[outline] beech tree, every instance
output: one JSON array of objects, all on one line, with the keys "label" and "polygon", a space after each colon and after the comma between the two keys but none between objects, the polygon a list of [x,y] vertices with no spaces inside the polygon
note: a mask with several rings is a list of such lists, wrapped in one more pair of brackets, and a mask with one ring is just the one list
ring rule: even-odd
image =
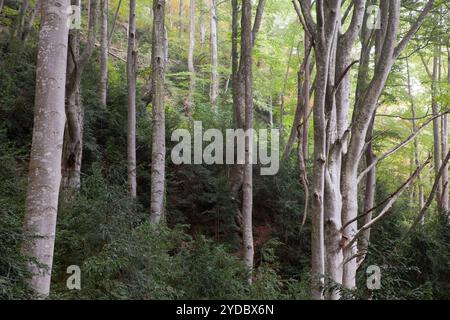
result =
[{"label": "beech tree", "polygon": [[[80,87],[82,74],[93,53],[95,46],[97,15],[97,0],[90,0],[90,4],[88,28],[88,39],[84,49],[80,54],[80,31],[76,29],[69,30],[69,53],[67,57],[66,101],[66,110],[67,124],[65,132],[65,138],[63,150],[62,177],[62,188],[72,193],[80,188],[80,179],[82,156],[84,116],[84,111],[81,102],[81,89]],[[80,6],[80,0],[72,0],[72,5]]]},{"label": "beech tree", "polygon": [[129,193],[132,198],[136,198],[137,189],[136,180],[136,73],[137,63],[136,40],[136,0],[130,0],[129,13],[128,51],[127,58],[127,72],[128,94],[128,121],[127,144],[128,166],[128,175]]},{"label": "beech tree", "polygon": [[[380,12],[383,34],[380,33],[376,40],[380,42],[376,68],[373,77],[355,103],[352,119],[348,119],[349,109],[350,80],[349,71],[352,65],[351,50],[361,27],[366,9],[366,1],[354,1],[351,21],[346,31],[342,30],[341,11],[341,1],[316,1],[316,22],[312,17],[311,12],[304,2],[299,1],[304,25],[314,41],[316,72],[315,92],[313,118],[314,124],[314,158],[312,208],[312,271],[318,278],[313,287],[313,296],[317,299],[323,298],[323,275],[328,275],[333,281],[351,289],[356,287],[356,273],[358,265],[357,238],[361,234],[357,231],[366,230],[373,224],[373,220],[358,229],[357,223],[358,211],[358,171],[362,153],[366,145],[366,140],[379,99],[390,71],[395,61],[419,28],[435,1],[429,1],[404,37],[398,42],[398,33],[400,14],[400,1],[381,2]],[[339,298],[338,292],[332,292],[330,298]],[[393,203],[388,202],[385,209]]]},{"label": "beech tree", "polygon": [[62,0],[58,2],[43,1],[42,6],[43,11],[39,39],[39,47],[36,72],[36,85],[33,136],[29,167],[26,206],[26,212],[24,220],[24,229],[34,236],[23,243],[23,253],[36,261],[29,263],[29,270],[32,276],[28,283],[38,297],[46,297],[49,293],[52,268],[58,206],[59,189],[61,180],[61,163],[65,118],[64,102],[65,96],[65,82],[68,45],[68,13],[64,10],[69,4],[69,0]]},{"label": "beech tree", "polygon": [[152,97],[153,119],[152,144],[151,181],[151,220],[157,224],[163,215],[164,211],[165,183],[165,155],[166,151],[165,144],[165,120],[164,97],[165,85],[164,87],[165,69],[165,38],[164,40],[165,28],[164,22],[165,18],[165,0],[153,0],[153,12],[152,55]]}]

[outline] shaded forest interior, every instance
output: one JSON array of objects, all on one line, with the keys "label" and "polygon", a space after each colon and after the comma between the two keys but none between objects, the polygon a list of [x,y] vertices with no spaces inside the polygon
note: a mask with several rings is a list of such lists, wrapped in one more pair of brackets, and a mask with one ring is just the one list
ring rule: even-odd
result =
[{"label": "shaded forest interior", "polygon": [[[0,0],[0,299],[450,299],[449,159],[448,118],[450,111],[450,0],[292,0]],[[205,149],[229,129],[261,132],[268,129],[268,152],[279,166],[274,174],[261,174],[268,163],[251,163],[253,142],[244,138],[241,151],[233,148],[233,161],[242,156],[243,164],[206,163]],[[216,128],[214,137],[200,139],[200,162],[176,164],[180,140],[173,137],[181,129],[191,137],[193,146],[183,158],[196,159],[196,125],[200,123],[204,132]],[[71,267],[80,271],[81,287],[70,288]],[[380,287],[370,287],[370,270],[380,271]],[[226,141],[210,155],[226,157]]]}]

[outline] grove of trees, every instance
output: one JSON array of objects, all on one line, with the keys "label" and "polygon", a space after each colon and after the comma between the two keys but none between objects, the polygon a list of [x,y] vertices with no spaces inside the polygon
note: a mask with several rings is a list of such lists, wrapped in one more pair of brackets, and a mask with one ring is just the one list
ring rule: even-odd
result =
[{"label": "grove of trees", "polygon": [[[449,116],[450,110],[450,0],[12,0],[0,0],[0,299],[450,299]],[[274,175],[262,175],[261,142],[280,165]],[[179,164],[172,160],[181,142],[178,129],[193,138],[179,157],[193,161]],[[229,141],[216,145],[230,131],[246,135],[229,151]],[[266,128],[270,134],[265,142],[261,133]],[[227,164],[216,160],[227,154]],[[204,161],[208,152],[214,161]]]}]

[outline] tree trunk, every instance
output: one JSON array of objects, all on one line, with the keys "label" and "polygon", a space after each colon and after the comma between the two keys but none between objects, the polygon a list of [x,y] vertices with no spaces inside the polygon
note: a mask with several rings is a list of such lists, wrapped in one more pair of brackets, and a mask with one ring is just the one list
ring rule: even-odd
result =
[{"label": "tree trunk", "polygon": [[36,0],[35,5],[31,12],[30,17],[27,24],[22,33],[22,41],[25,42],[26,42],[27,39],[31,30],[32,30],[36,15],[39,15],[40,7],[40,0]]},{"label": "tree trunk", "polygon": [[211,32],[211,85],[210,98],[211,104],[213,111],[217,111],[217,101],[219,88],[218,67],[218,54],[217,31],[217,23],[216,4],[216,0],[210,0],[211,20],[211,26],[210,24]]},{"label": "tree trunk", "polygon": [[201,51],[203,51],[206,39],[206,33],[205,14],[204,4],[203,0],[200,0],[199,6],[200,14],[199,23],[200,39]]},{"label": "tree trunk", "polygon": [[[63,153],[62,174],[62,188],[67,191],[69,195],[80,188],[80,181],[82,154],[82,143],[84,119],[84,113],[81,104],[80,88],[81,80],[81,76],[94,50],[95,45],[97,13],[97,0],[90,0],[88,41],[82,54],[79,53],[80,42],[78,30],[70,30],[69,35],[69,53],[67,57],[66,97],[66,110],[67,124],[65,134]],[[72,5],[79,5],[81,0],[72,0]]]},{"label": "tree trunk", "polygon": [[183,20],[182,22],[184,8],[183,7],[183,0],[179,0],[179,14],[178,21],[179,19],[178,26],[178,42],[181,47],[181,40],[183,29]]},{"label": "tree trunk", "polygon": [[287,83],[289,75],[291,61],[293,52],[294,46],[292,45],[290,50],[289,53],[286,71],[283,82],[282,90],[280,98],[281,102],[280,107],[280,123],[279,127],[280,135],[280,146],[283,150],[284,146],[284,124],[285,102],[285,98]]},{"label": "tree trunk", "polygon": [[195,47],[195,14],[196,0],[190,0],[190,27],[189,38],[188,65],[188,70],[190,75],[189,78],[189,90],[187,99],[185,103],[185,112],[187,116],[192,116],[193,98],[194,100],[195,83],[196,79],[195,78],[194,55]]},{"label": "tree trunk", "polygon": [[0,0],[0,15],[3,9],[4,4],[4,0]]},{"label": "tree trunk", "polygon": [[100,101],[102,106],[106,106],[107,96],[108,72],[108,8],[108,0],[101,0],[101,18],[102,22],[101,27],[101,39],[100,62]]},{"label": "tree trunk", "polygon": [[252,283],[252,274],[254,254],[253,232],[252,227],[253,187],[253,169],[252,162],[253,156],[252,152],[253,148],[253,97],[252,84],[253,80],[252,69],[252,50],[253,46],[252,35],[252,7],[251,0],[242,0],[241,39],[241,49],[242,54],[241,61],[243,68],[242,77],[243,75],[245,86],[245,131],[252,134],[246,135],[245,148],[245,159],[243,187],[243,197],[242,206],[243,228],[244,261],[249,273],[247,282]]},{"label": "tree trunk", "polygon": [[[342,183],[342,201],[343,199],[342,212],[343,224],[346,226],[343,231],[343,237],[345,241],[351,241],[357,230],[356,218],[358,214],[358,173],[359,157],[365,145],[365,140],[371,121],[373,115],[376,109],[378,100],[381,94],[387,79],[389,73],[396,58],[395,53],[400,15],[400,0],[394,0],[389,3],[389,12],[383,48],[380,53],[374,76],[364,93],[356,103],[350,140],[347,153],[344,158],[343,164]],[[347,288],[355,288],[356,284],[357,258],[357,245],[355,241],[352,245],[345,245],[343,252],[344,254],[343,285]]]},{"label": "tree trunk", "polygon": [[[410,60],[406,59],[407,74],[408,84],[408,94],[410,98],[411,102],[412,128],[413,132],[417,131],[417,122],[416,117],[415,102],[414,97],[412,92],[412,88],[410,72],[409,61]],[[419,174],[417,179],[418,181],[418,190],[419,210],[423,209],[424,203],[424,190],[420,174]],[[414,163],[416,168],[420,166],[420,161],[419,152],[420,148],[417,136],[414,140]]]},{"label": "tree trunk", "polygon": [[[444,211],[447,215],[450,213],[449,196],[449,177],[448,170],[449,172],[449,167],[448,163],[446,163],[443,174],[442,179],[442,206]],[[448,152],[449,147],[448,132],[448,114],[445,114],[442,118],[442,152],[443,158]],[[448,56],[448,84],[450,87],[450,49],[449,47]]]},{"label": "tree trunk", "polygon": [[120,8],[122,3],[122,0],[119,0],[119,2],[116,9],[114,18],[110,33],[109,32],[108,45],[108,49],[111,45],[112,38],[114,33],[117,20],[119,13]]},{"label": "tree trunk", "polygon": [[159,222],[164,213],[165,179],[165,120],[164,97],[165,58],[164,48],[165,44],[164,34],[165,28],[164,22],[165,18],[165,0],[153,0],[153,12],[154,16],[152,42],[152,92],[153,120],[152,143],[151,196],[151,221],[155,223]]},{"label": "tree trunk", "polygon": [[[433,116],[437,116],[439,113],[439,106],[437,101],[438,89],[438,75],[440,67],[439,62],[439,51],[437,45],[435,45],[433,60],[432,87],[432,110]],[[441,139],[440,122],[441,122],[439,118],[435,118],[433,121],[433,142],[434,162],[435,176],[437,179],[438,175],[439,169],[441,165]],[[438,183],[436,191],[436,200],[439,208],[442,209],[441,198],[442,200],[442,184]]]},{"label": "tree trunk", "polygon": [[28,269],[31,273],[30,286],[38,297],[47,297],[49,293],[52,267],[57,215],[59,190],[61,178],[61,160],[65,118],[64,103],[64,88],[67,60],[68,26],[66,22],[67,14],[60,10],[59,6],[68,7],[69,0],[62,0],[57,3],[44,1],[43,8],[36,73],[36,86],[33,135],[29,167],[26,206],[26,212],[24,220],[24,230],[37,237],[28,239],[23,243],[23,254],[36,260],[41,266],[31,262]]},{"label": "tree trunk", "polygon": [[136,176],[136,64],[137,60],[136,43],[136,0],[130,0],[129,15],[128,53],[127,54],[127,71],[128,93],[128,122],[127,141],[128,169],[127,167],[128,175],[128,181],[129,193],[132,198],[136,198],[137,191]]},{"label": "tree trunk", "polygon": [[29,0],[22,0],[22,3],[20,7],[18,15],[16,19],[15,29],[13,30],[13,34],[18,36],[20,38],[22,37],[22,33],[24,29],[26,16],[28,10],[29,4]]}]

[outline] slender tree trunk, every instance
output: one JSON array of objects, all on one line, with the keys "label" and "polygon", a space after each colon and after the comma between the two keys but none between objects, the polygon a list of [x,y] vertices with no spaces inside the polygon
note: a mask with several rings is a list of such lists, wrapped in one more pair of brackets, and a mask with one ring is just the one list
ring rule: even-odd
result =
[{"label": "slender tree trunk", "polygon": [[[82,145],[84,118],[84,113],[81,104],[80,88],[81,80],[81,76],[94,50],[96,33],[97,9],[97,0],[90,0],[88,41],[81,55],[79,52],[80,44],[79,31],[74,29],[69,31],[69,53],[67,57],[66,98],[66,108],[67,126],[66,126],[63,152],[62,175],[62,188],[68,191],[69,195],[80,188],[80,182],[82,155]],[[72,5],[79,5],[81,0],[72,0]]]},{"label": "slender tree trunk", "polygon": [[210,8],[211,12],[210,16],[211,40],[211,85],[210,98],[213,111],[217,111],[217,101],[219,88],[218,67],[218,56],[217,23],[216,4],[216,0],[210,0]]},{"label": "slender tree trunk", "polygon": [[159,222],[164,213],[165,181],[165,120],[164,97],[165,58],[164,48],[165,44],[164,35],[165,26],[164,22],[165,18],[165,0],[153,0],[153,11],[154,19],[153,23],[152,48],[152,95],[153,117],[152,152],[151,190],[151,221],[155,223]]},{"label": "slender tree trunk", "polygon": [[18,36],[20,38],[22,37],[22,33],[24,29],[26,17],[29,5],[29,0],[22,0],[22,3],[20,7],[16,22],[15,29],[13,30],[13,34]]},{"label": "slender tree trunk", "polygon": [[108,4],[108,0],[101,0],[101,18],[102,22],[101,27],[101,39],[100,62],[100,101],[102,106],[106,106],[107,100],[107,95],[108,73],[108,11],[109,7]]},{"label": "slender tree trunk", "polygon": [[253,188],[253,169],[252,162],[253,156],[252,152],[253,148],[253,93],[252,88],[253,84],[252,65],[252,50],[253,46],[252,35],[252,5],[251,0],[243,0],[242,5],[242,17],[241,24],[242,28],[241,35],[241,47],[242,53],[241,62],[243,66],[243,71],[242,76],[244,77],[245,87],[245,131],[250,134],[246,135],[245,148],[245,158],[246,162],[244,168],[243,195],[242,211],[243,219],[243,231],[244,261],[249,272],[248,281],[252,283],[252,274],[254,254],[253,232],[252,228]]},{"label": "slender tree trunk", "polygon": [[281,146],[280,146],[283,150],[284,146],[284,125],[285,101],[285,97],[290,68],[291,61],[294,47],[292,44],[289,54],[288,59],[285,76],[284,77],[282,90],[280,100],[281,100],[280,109],[280,124],[279,128],[280,134],[280,142]]},{"label": "slender tree trunk", "polygon": [[66,69],[68,35],[67,14],[56,5],[69,6],[69,0],[62,0],[57,3],[47,1],[43,2],[43,8],[36,73],[36,89],[32,146],[29,167],[26,206],[26,212],[24,220],[24,230],[36,236],[35,238],[29,238],[24,242],[22,250],[25,255],[35,259],[41,266],[31,262],[28,269],[31,273],[30,286],[38,297],[46,297],[49,293],[53,258],[59,191],[61,176],[61,160],[65,118],[64,103],[65,94],[64,88]]},{"label": "slender tree trunk", "polygon": [[200,15],[199,22],[200,40],[201,50],[202,52],[206,41],[206,30],[205,17],[205,13],[206,9],[204,7],[204,0],[198,0],[200,1],[199,4]]},{"label": "slender tree trunk", "polygon": [[183,20],[182,22],[183,16],[183,10],[184,12],[183,4],[183,0],[179,0],[179,15],[178,32],[178,42],[181,47],[181,40],[183,29]]},{"label": "slender tree trunk", "polygon": [[[417,122],[416,117],[415,102],[414,97],[412,91],[411,79],[410,72],[409,61],[410,60],[406,59],[407,72],[408,86],[408,94],[410,98],[411,102],[412,128],[413,132],[417,131]],[[424,190],[420,174],[419,174],[417,179],[418,181],[418,190],[419,210],[423,209],[424,203]],[[417,136],[414,140],[414,163],[416,168],[420,166],[420,161],[419,152],[420,148]]]},{"label": "slender tree trunk", "polygon": [[0,15],[2,12],[4,4],[4,0],[0,0]]},{"label": "slender tree trunk", "polygon": [[[438,87],[438,76],[440,67],[439,62],[439,52],[438,47],[439,46],[435,45],[433,60],[432,89],[432,110],[433,116],[437,116],[439,113],[439,106],[437,101]],[[434,161],[435,177],[438,178],[439,169],[441,165],[441,139],[440,122],[441,122],[439,118],[435,118],[433,121],[433,141]],[[436,191],[436,199],[438,207],[442,209],[442,205],[441,201],[442,197],[442,187],[441,183],[438,183]]]},{"label": "slender tree trunk", "polygon": [[400,0],[394,0],[389,2],[389,12],[385,38],[373,79],[364,93],[356,103],[353,119],[354,124],[351,129],[351,136],[347,153],[344,158],[343,164],[342,183],[342,195],[343,203],[342,208],[343,224],[346,226],[343,231],[343,237],[345,242],[350,241],[353,245],[345,245],[343,251],[344,255],[343,284],[346,288],[355,288],[356,284],[357,258],[357,243],[351,240],[357,231],[357,224],[355,219],[358,214],[358,174],[359,156],[363,150],[367,133],[370,126],[370,121],[376,109],[378,100],[382,92],[388,76],[396,57],[396,46],[399,25],[400,13]]},{"label": "slender tree trunk", "polygon": [[190,29],[189,36],[190,42],[189,40],[188,63],[188,68],[190,76],[189,77],[189,90],[187,99],[185,103],[185,111],[186,115],[191,116],[192,114],[193,103],[194,97],[196,76],[195,73],[194,61],[195,41],[195,30],[196,32],[195,23],[195,16],[196,0],[190,0]]},{"label": "slender tree trunk", "polygon": [[26,26],[23,31],[22,34],[22,41],[25,42],[26,42],[27,39],[31,30],[32,30],[36,15],[38,15],[40,10],[40,0],[36,0],[34,8],[33,8]]},{"label": "slender tree trunk", "polygon": [[[311,56],[310,52],[311,48],[311,40],[309,36],[305,33],[304,39],[305,45],[305,57],[304,68],[305,72],[304,77],[304,89],[303,87],[304,95],[304,99],[303,118],[303,122],[302,131],[303,129],[302,138],[302,143],[303,157],[305,161],[308,159],[309,153],[309,131],[310,101],[310,97],[311,75]],[[307,7],[310,7],[310,0],[305,1]]]},{"label": "slender tree trunk", "polygon": [[[234,124],[237,129],[244,128],[244,124],[245,114],[243,114],[244,107],[243,104],[243,98],[245,89],[242,83],[241,70],[239,63],[238,34],[239,36],[239,11],[238,0],[232,0],[232,48],[231,52],[232,58],[232,90],[233,106]],[[244,170],[243,166],[239,164],[236,164],[232,166],[230,173],[230,185],[232,200],[233,202],[238,204],[235,215],[235,222],[239,229],[242,230],[242,214],[240,208],[240,192],[243,181]]]},{"label": "slender tree trunk", "polygon": [[[442,206],[444,211],[448,214],[450,213],[449,196],[449,176],[448,172],[449,170],[449,166],[447,162],[444,168],[444,172],[442,178],[442,186],[443,184],[442,193]],[[448,114],[445,114],[442,118],[442,152],[443,158],[448,152],[449,147],[448,132]],[[450,87],[450,49],[448,55],[448,66],[447,64],[448,72],[448,84]]]},{"label": "slender tree trunk", "polygon": [[113,35],[115,30],[116,24],[118,18],[119,12],[122,2],[122,0],[119,0],[119,2],[116,9],[114,18],[110,33],[109,32],[108,45],[108,49],[111,45],[111,43]]},{"label": "slender tree trunk", "polygon": [[136,0],[130,0],[129,15],[128,53],[127,56],[127,71],[128,93],[128,122],[127,143],[128,165],[128,179],[129,193],[132,198],[136,198],[137,191],[136,176],[136,64],[137,60],[136,43]]}]

